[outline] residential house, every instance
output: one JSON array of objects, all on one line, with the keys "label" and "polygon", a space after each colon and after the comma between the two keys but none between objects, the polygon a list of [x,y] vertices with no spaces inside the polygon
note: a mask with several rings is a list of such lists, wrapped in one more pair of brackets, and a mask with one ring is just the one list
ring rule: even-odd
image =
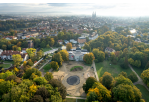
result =
[{"label": "residential house", "polygon": [[58,40],[59,45],[60,44],[63,44],[63,40]]},{"label": "residential house", "polygon": [[4,36],[3,38],[7,39],[8,40],[17,39],[17,37],[13,36]]},{"label": "residential house", "polygon": [[2,52],[0,56],[2,58],[0,59],[7,60],[12,60],[12,55],[16,54],[14,55],[19,54],[20,54],[23,59],[22,61],[26,61],[28,59],[28,55],[29,54],[18,51],[8,50],[6,50]]},{"label": "residential house", "polygon": [[135,41],[137,42],[141,42],[140,38],[136,38]]},{"label": "residential house", "polygon": [[4,50],[0,49],[0,56],[1,54],[3,51]]},{"label": "residential house", "polygon": [[22,53],[28,53],[25,51],[29,48],[22,48]]},{"label": "residential house", "polygon": [[75,39],[70,39],[70,42],[74,43],[72,44],[77,44],[77,41],[73,40]]},{"label": "residential house", "polygon": [[89,34],[87,33],[83,33],[82,32],[81,37],[89,37]]},{"label": "residential house", "polygon": [[110,54],[111,53],[116,51],[112,48],[108,47],[106,47],[105,52],[108,52]]},{"label": "residential house", "polygon": [[89,40],[93,40],[97,38],[98,36],[99,35],[95,32],[93,32],[92,35],[89,36]]},{"label": "residential house", "polygon": [[69,41],[65,40],[64,41],[65,44],[69,43]]}]

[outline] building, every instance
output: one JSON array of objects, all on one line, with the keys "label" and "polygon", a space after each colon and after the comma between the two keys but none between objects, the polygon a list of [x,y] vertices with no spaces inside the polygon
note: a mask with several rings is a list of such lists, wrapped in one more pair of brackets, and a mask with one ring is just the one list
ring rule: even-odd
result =
[{"label": "building", "polygon": [[27,40],[28,44],[28,48],[33,48],[34,46],[33,41],[31,40]]},{"label": "building", "polygon": [[79,45],[80,44],[84,44],[86,41],[86,37],[79,37],[78,40]]},{"label": "building", "polygon": [[140,38],[136,38],[135,41],[137,42],[141,42],[141,39]]},{"label": "building", "polygon": [[96,17],[96,12],[94,13],[93,11],[92,16],[92,18],[95,19]]},{"label": "building", "polygon": [[70,39],[70,42],[74,44],[77,44],[77,41],[73,40],[75,39]]},{"label": "building", "polygon": [[110,54],[111,53],[116,51],[112,48],[108,47],[106,47],[105,52],[108,52]]},{"label": "building", "polygon": [[12,57],[12,55],[16,54],[14,55],[19,54],[20,54],[23,59],[22,61],[26,61],[28,59],[28,55],[29,54],[18,51],[8,50],[6,50],[2,52],[0,56],[1,59],[4,60],[13,60]]},{"label": "building", "polygon": [[93,40],[97,38],[98,38],[98,34],[95,32],[93,32],[92,35],[89,36],[89,40]]},{"label": "building", "polygon": [[81,37],[89,37],[89,34],[85,33],[83,33],[82,32]]},{"label": "building", "polygon": [[60,44],[63,44],[63,40],[58,40],[59,45]]},{"label": "building", "polygon": [[22,48],[22,53],[27,53],[26,50],[27,49],[29,48]]},{"label": "building", "polygon": [[68,52],[69,54],[69,60],[82,61],[83,61],[83,59],[84,55],[90,53],[86,51],[88,50],[81,50],[81,48],[76,48],[76,50],[73,50]]},{"label": "building", "polygon": [[38,32],[25,32],[21,33],[18,33],[17,36],[18,39],[28,39],[32,37],[36,37],[40,35],[39,34]]},{"label": "building", "polygon": [[17,37],[13,36],[4,36],[3,38],[7,39],[8,40],[17,39]]}]

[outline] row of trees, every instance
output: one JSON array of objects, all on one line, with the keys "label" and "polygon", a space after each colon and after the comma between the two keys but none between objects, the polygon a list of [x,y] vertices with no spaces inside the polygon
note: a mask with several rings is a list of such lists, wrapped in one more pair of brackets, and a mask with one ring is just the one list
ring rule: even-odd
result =
[{"label": "row of trees", "polygon": [[134,85],[133,85],[132,81],[128,78],[127,79],[127,74],[125,72],[121,72],[118,77],[113,78],[110,73],[106,72],[105,72],[101,78],[100,76],[100,82],[97,81],[94,77],[90,77],[87,79],[85,84],[83,84],[83,89],[87,94],[87,101],[90,102],[141,102],[146,100],[142,99],[142,94],[138,88]]},{"label": "row of trees", "polygon": [[66,88],[61,82],[56,79],[53,79],[52,73],[47,72],[44,76],[45,77],[41,77],[41,72],[34,68],[28,68],[24,73],[22,79],[17,77],[14,72],[10,71],[8,71],[0,73],[0,88],[1,86],[0,93],[0,101],[5,102],[60,102],[65,101],[66,95]]}]

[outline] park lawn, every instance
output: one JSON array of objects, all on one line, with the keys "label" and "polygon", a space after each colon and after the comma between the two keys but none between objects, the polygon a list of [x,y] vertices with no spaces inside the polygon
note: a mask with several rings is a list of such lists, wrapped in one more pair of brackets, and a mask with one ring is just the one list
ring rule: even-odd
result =
[{"label": "park lawn", "polygon": [[43,48],[43,52],[45,52],[53,49],[49,48]]},{"label": "park lawn", "polygon": [[4,61],[4,63],[9,63],[14,64],[14,61],[12,60],[8,61]]},{"label": "park lawn", "polygon": [[76,99],[74,98],[66,98],[66,102],[76,102]]},{"label": "park lawn", "polygon": [[85,102],[85,99],[77,99],[77,102]]},{"label": "park lawn", "polygon": [[46,64],[43,68],[45,73],[46,72],[47,72],[51,69],[50,64]]},{"label": "park lawn", "polygon": [[138,84],[134,85],[139,89],[140,89],[140,91],[142,94],[142,98],[145,99],[146,102],[149,102],[149,91],[142,85]]},{"label": "park lawn", "polygon": [[12,65],[10,64],[0,64],[0,66],[2,66],[4,68],[8,68]]},{"label": "park lawn", "polygon": [[135,67],[136,66],[132,66],[132,67],[139,76],[141,76],[141,72],[142,73],[144,69]]},{"label": "park lawn", "polygon": [[130,68],[126,69],[121,68],[119,64],[115,65],[110,63],[112,62],[110,61],[102,61],[104,62],[95,63],[96,68],[97,72],[99,78],[103,76],[102,75],[105,73],[103,72],[107,72],[112,73],[110,74],[114,77],[117,77],[119,73],[123,71],[127,73],[127,76],[132,72]]}]

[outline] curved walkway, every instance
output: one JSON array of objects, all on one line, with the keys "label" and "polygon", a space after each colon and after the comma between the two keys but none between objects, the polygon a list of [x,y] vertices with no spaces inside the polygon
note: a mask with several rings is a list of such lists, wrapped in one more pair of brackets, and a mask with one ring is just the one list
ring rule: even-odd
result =
[{"label": "curved walkway", "polygon": [[149,92],[149,89],[146,84],[145,85],[142,79],[141,79],[135,71],[131,66],[129,63],[128,65],[131,69],[137,76],[138,80],[137,82],[133,83],[134,85],[138,84],[143,85]]}]

